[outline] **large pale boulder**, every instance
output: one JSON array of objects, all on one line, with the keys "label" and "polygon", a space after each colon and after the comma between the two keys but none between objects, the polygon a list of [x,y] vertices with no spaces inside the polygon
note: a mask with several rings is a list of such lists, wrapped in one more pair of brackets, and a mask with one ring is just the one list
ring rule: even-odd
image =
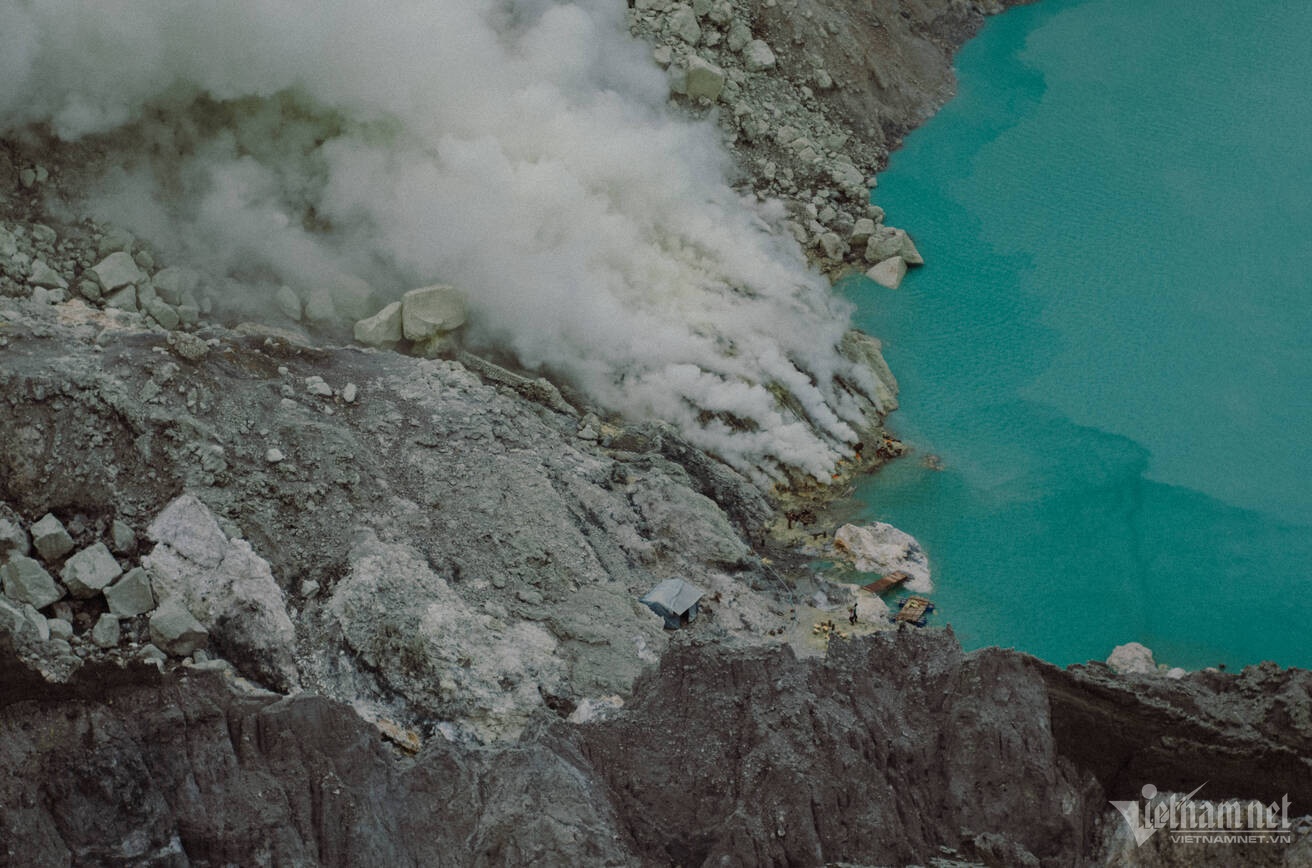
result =
[{"label": "large pale boulder", "polygon": [[169,602],[182,606],[208,631],[218,649],[242,671],[285,690],[295,686],[298,680],[294,654],[295,631],[286,610],[285,600],[267,562],[258,556],[244,539],[229,540],[208,508],[195,495],[185,494],[171,502],[147,529],[147,535],[157,543],[142,563],[151,573],[151,587],[162,611]]},{"label": "large pale boulder", "polygon": [[891,289],[897,289],[905,276],[908,266],[901,256],[895,255],[873,266],[866,272],[866,276],[874,282]]},{"label": "large pale boulder", "polygon": [[687,61],[686,82],[686,93],[689,98],[704,98],[711,101],[718,99],[725,83],[726,77],[723,69],[696,55],[691,55]]},{"label": "large pale boulder", "polygon": [[403,337],[408,340],[417,342],[428,340],[444,332],[452,331],[465,323],[467,314],[463,296],[454,287],[443,285],[433,285],[412,290],[404,294],[401,304]]},{"label": "large pale boulder", "polygon": [[397,343],[402,339],[402,302],[392,302],[370,317],[357,321],[354,327],[354,339],[365,345],[379,347]]},{"label": "large pale boulder", "polygon": [[852,561],[858,571],[885,574],[897,571],[905,572],[911,577],[904,586],[910,590],[921,593],[929,592],[933,588],[927,556],[916,540],[908,534],[886,523],[876,522],[865,526],[849,524],[840,527],[835,536],[835,549],[838,554]]},{"label": "large pale boulder", "polygon": [[131,255],[122,250],[109,255],[90,269],[104,291],[110,293],[123,287],[136,284],[145,280],[146,276],[138,267]]},{"label": "large pale boulder", "polygon": [[[420,707],[446,718],[460,721],[470,733],[489,740],[515,736],[529,717],[543,706],[543,695],[561,695],[567,672],[555,638],[541,625],[521,620],[498,618],[470,605],[410,546],[380,542],[372,533],[364,533],[352,552],[350,572],[336,587],[328,605],[349,647],[392,689]],[[521,600],[537,592],[524,591]],[[540,593],[535,603],[542,608]]]},{"label": "large pale boulder", "polygon": [[1115,647],[1106,660],[1107,665],[1119,674],[1155,674],[1158,670],[1151,650],[1142,644],[1135,642],[1131,642]]}]

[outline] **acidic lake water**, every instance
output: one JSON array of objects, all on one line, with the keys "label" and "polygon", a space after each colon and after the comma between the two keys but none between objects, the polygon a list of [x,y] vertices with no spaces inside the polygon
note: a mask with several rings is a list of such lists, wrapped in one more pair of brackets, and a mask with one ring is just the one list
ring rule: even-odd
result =
[{"label": "acidic lake water", "polygon": [[1044,0],[994,18],[958,57],[959,95],[895,154],[872,199],[911,231],[928,262],[892,292],[861,278],[844,285],[863,328],[881,337],[902,389],[902,408],[889,423],[918,453],[941,456],[942,471],[926,470],[914,455],[890,466],[858,491],[868,518],[889,521],[920,539],[935,571],[936,624],[951,623],[965,646],[1008,645],[1060,664],[1104,658],[1116,644],[1139,640],[1153,649],[1159,662],[1193,668],[1267,661],[1312,666],[1312,132],[1312,2],[1215,0],[1187,5],[1159,0]]}]

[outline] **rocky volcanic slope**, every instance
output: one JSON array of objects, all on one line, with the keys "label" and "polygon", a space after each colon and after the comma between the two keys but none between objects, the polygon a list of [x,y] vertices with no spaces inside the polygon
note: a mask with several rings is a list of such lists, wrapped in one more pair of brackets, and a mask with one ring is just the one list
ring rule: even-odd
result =
[{"label": "rocky volcanic slope", "polygon": [[[832,644],[826,659],[795,657],[798,592],[779,578],[798,558],[777,544],[777,503],[660,424],[623,427],[554,386],[445,345],[441,360],[358,347],[331,347],[295,323],[314,319],[315,299],[280,299],[286,318],[275,327],[223,320],[196,274],[160,264],[147,244],[76,217],[76,189],[101,157],[91,147],[55,147],[37,137],[0,143],[0,742],[0,865],[521,864],[1066,864],[1233,864],[1235,849],[1173,848],[1163,835],[1136,850],[1106,800],[1135,797],[1142,781],[1210,796],[1310,802],[1308,674],[1257,667],[1238,675],[1115,676],[1101,665],[1067,672],[997,649],[964,656],[949,633],[909,630]],[[950,52],[979,26],[984,9],[966,2],[670,4],[640,0],[631,13],[689,113],[716,111],[756,190],[786,199],[794,231],[824,268],[915,259],[907,238],[865,205],[865,182],[900,136],[951,94]],[[670,635],[636,597],[671,575],[690,579],[709,591],[695,629]],[[846,348],[877,374],[884,409],[896,389],[874,342],[852,334]],[[1304,826],[1293,845],[1242,851],[1255,864],[1308,864]]]},{"label": "rocky volcanic slope", "polygon": [[964,656],[949,632],[909,630],[833,645],[825,660],[800,661],[786,648],[677,645],[639,684],[634,704],[577,726],[544,711],[534,716],[520,741],[487,748],[434,739],[412,757],[398,750],[347,706],[307,692],[288,697],[257,690],[236,690],[222,670],[85,667],[66,685],[52,686],[20,665],[0,669],[0,767],[0,865],[514,864],[581,865],[1074,864],[1223,865],[1300,865],[1312,860],[1308,821],[1299,821],[1293,846],[1171,846],[1163,834],[1138,851],[1127,842],[1105,800],[1126,797],[1140,774],[1191,789],[1206,774],[1211,798],[1238,796],[1309,804],[1307,750],[1312,733],[1305,711],[1312,675],[1255,668],[1237,676],[1115,677],[1099,665],[1063,672],[1026,656],[992,649]]}]

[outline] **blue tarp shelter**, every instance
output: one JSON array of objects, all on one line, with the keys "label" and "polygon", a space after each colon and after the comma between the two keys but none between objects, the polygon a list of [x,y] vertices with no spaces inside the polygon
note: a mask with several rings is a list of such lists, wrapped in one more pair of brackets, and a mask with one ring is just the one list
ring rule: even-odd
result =
[{"label": "blue tarp shelter", "polygon": [[699,601],[705,592],[693,585],[681,579],[674,578],[665,580],[652,589],[639,600],[663,618],[667,629],[676,629],[694,620],[698,614]]}]

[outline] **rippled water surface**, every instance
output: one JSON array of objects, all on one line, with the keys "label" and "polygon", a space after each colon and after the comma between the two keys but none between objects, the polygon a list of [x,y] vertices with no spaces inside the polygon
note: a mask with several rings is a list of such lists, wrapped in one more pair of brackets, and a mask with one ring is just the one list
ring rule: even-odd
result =
[{"label": "rippled water surface", "polygon": [[1299,0],[1182,4],[1147,0],[1045,0],[995,18],[959,56],[960,95],[897,152],[874,197],[895,224],[910,228],[928,262],[894,293],[859,279],[848,286],[862,326],[885,339],[886,354],[901,383],[903,407],[890,423],[919,452],[941,455],[943,471],[926,470],[914,458],[898,463],[861,489],[871,517],[891,521],[921,539],[936,569],[938,623],[951,622],[966,646],[1010,645],[1062,664],[1104,657],[1114,645],[1133,640],[1152,646],[1160,661],[1191,667],[1273,661],[1312,666],[1312,494],[1312,87],[1312,4]]}]

